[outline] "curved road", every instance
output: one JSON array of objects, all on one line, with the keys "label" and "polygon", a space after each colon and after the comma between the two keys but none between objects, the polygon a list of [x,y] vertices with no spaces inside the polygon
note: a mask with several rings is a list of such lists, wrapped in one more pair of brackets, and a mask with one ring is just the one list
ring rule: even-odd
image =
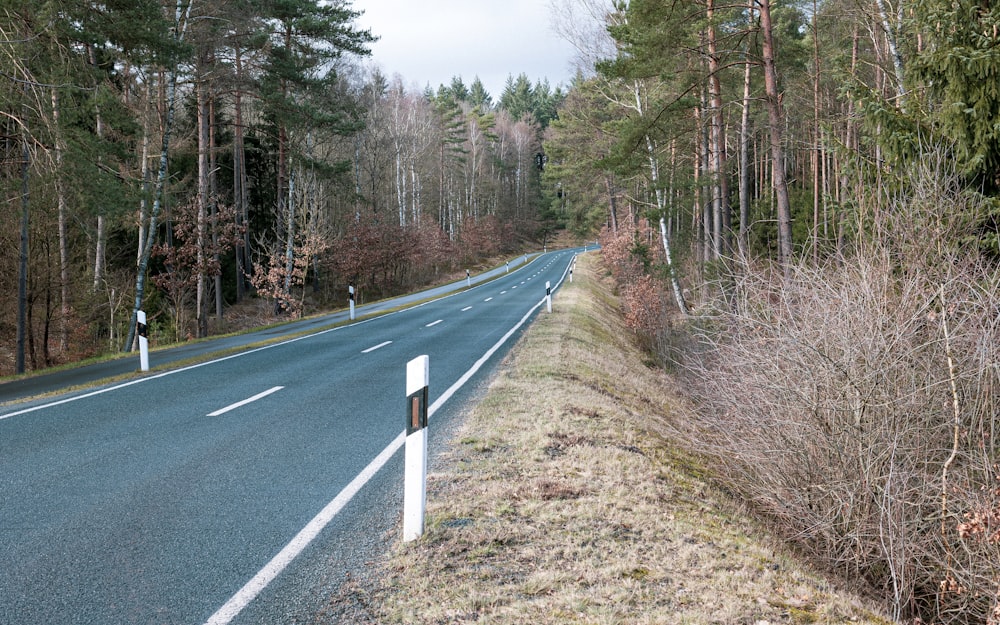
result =
[{"label": "curved road", "polygon": [[388,539],[400,512],[405,364],[422,353],[430,356],[431,445],[469,399],[533,316],[544,309],[545,281],[557,288],[572,262],[574,250],[548,253],[523,268],[476,287],[397,312],[196,365],[51,399],[30,401],[0,414],[0,625],[300,623],[324,611],[324,603],[348,576],[364,574],[366,553]]},{"label": "curved road", "polygon": [[[152,351],[150,355],[150,366],[155,368],[208,354],[217,353],[303,332],[320,330],[349,320],[349,311],[343,310],[337,312],[284,323],[276,326],[233,336],[189,343]],[[138,372],[140,367],[138,352],[134,355],[60,371],[36,375],[0,382],[0,405],[45,393],[55,392],[68,387],[91,383]],[[528,254],[513,259],[505,265],[465,279],[412,294],[358,306],[356,317],[369,316],[422,301],[450,294],[472,285],[478,285],[524,267],[533,258]]]}]

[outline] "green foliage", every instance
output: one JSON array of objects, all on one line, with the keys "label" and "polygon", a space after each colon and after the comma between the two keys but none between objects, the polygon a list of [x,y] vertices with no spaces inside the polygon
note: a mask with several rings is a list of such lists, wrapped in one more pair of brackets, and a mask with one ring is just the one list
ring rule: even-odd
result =
[{"label": "green foliage", "polygon": [[321,126],[345,133],[357,125],[342,108],[345,99],[324,97],[332,91],[336,93],[337,75],[329,64],[345,54],[368,55],[367,45],[375,40],[369,31],[357,31],[350,24],[359,14],[340,5],[323,4],[312,0],[272,0],[266,6],[273,23],[262,80],[263,99],[272,118],[281,125],[309,128]]},{"label": "green foliage", "polygon": [[515,78],[508,76],[504,90],[500,97],[498,104],[499,108],[507,112],[513,119],[518,120],[529,117],[535,121],[544,130],[557,115],[557,110],[564,100],[565,96],[560,87],[552,90],[547,80],[541,80],[532,85],[525,73],[521,73]]},{"label": "green foliage", "polygon": [[916,20],[921,24],[935,27],[925,28],[923,48],[914,57],[911,68],[915,77],[922,85],[930,105],[928,117],[936,136],[952,141],[962,172],[989,195],[1000,193],[1000,62],[1000,33],[996,30],[1000,19],[1000,7],[971,0],[920,0],[914,3]]},{"label": "green foliage", "polygon": [[485,112],[492,108],[492,98],[477,75],[470,87],[469,92],[468,100],[475,108]]}]

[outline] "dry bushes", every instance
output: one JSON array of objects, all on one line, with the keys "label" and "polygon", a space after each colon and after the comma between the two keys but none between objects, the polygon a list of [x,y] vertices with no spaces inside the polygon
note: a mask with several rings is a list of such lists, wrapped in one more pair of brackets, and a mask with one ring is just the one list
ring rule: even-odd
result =
[{"label": "dry bushes", "polygon": [[645,349],[651,353],[665,354],[669,351],[670,321],[671,311],[666,289],[662,280],[648,273],[653,263],[663,263],[663,252],[656,243],[656,234],[646,219],[640,219],[633,230],[622,228],[616,234],[607,228],[602,231],[600,239],[602,258],[614,277],[619,293],[624,320],[627,328],[633,332]]},{"label": "dry bushes", "polygon": [[[817,623],[886,625],[867,603],[841,591],[788,556],[734,505],[689,470],[697,468],[686,453],[660,437],[673,414],[675,398],[663,373],[647,366],[617,317],[617,300],[609,296],[592,255],[581,255],[575,281],[561,288],[553,314],[540,316],[517,344],[483,400],[471,411],[429,475],[426,535],[395,550],[384,570],[384,586],[375,592],[372,621],[426,625],[503,624],[561,625]],[[333,600],[351,610],[358,596],[350,586]]]},{"label": "dry bushes", "polygon": [[814,555],[852,577],[862,578],[881,591],[895,618],[920,618],[933,623],[1000,623],[1000,486],[997,469],[1000,368],[1000,280],[995,269],[955,243],[975,205],[930,170],[918,174],[907,196],[894,203],[896,219],[885,219],[875,243],[842,264],[819,268],[795,267],[790,277],[746,267],[696,332],[703,349],[689,355],[683,374],[700,412],[685,434],[693,446],[714,459],[720,476]]}]

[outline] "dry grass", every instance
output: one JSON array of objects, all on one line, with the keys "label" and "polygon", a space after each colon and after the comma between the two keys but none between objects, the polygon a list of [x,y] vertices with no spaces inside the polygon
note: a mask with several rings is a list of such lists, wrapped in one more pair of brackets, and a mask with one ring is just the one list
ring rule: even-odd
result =
[{"label": "dry grass", "polygon": [[484,401],[475,409],[429,479],[427,533],[417,542],[398,545],[385,564],[382,587],[366,598],[369,608],[368,622],[446,624],[475,623],[589,624],[696,623],[887,623],[871,607],[809,571],[759,531],[737,507],[701,478],[699,464],[665,439],[663,425],[672,413],[669,379],[646,366],[624,327],[594,255],[580,258],[574,281],[559,292],[552,315],[542,315],[518,344]]}]

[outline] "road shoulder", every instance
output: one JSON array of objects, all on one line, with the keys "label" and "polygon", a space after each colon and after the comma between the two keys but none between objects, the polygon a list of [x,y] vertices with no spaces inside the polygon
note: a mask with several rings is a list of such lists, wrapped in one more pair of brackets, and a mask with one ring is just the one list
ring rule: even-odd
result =
[{"label": "road shoulder", "polygon": [[733,623],[889,623],[870,604],[815,573],[762,531],[738,505],[710,485],[697,461],[670,445],[670,420],[680,414],[666,374],[647,366],[619,319],[618,306],[596,255],[585,255],[579,261],[575,280],[559,291],[552,314],[542,313],[511,353],[482,402],[472,410],[429,476],[426,534],[416,542],[395,545],[365,583],[347,583],[330,601],[326,622],[385,623]]}]

